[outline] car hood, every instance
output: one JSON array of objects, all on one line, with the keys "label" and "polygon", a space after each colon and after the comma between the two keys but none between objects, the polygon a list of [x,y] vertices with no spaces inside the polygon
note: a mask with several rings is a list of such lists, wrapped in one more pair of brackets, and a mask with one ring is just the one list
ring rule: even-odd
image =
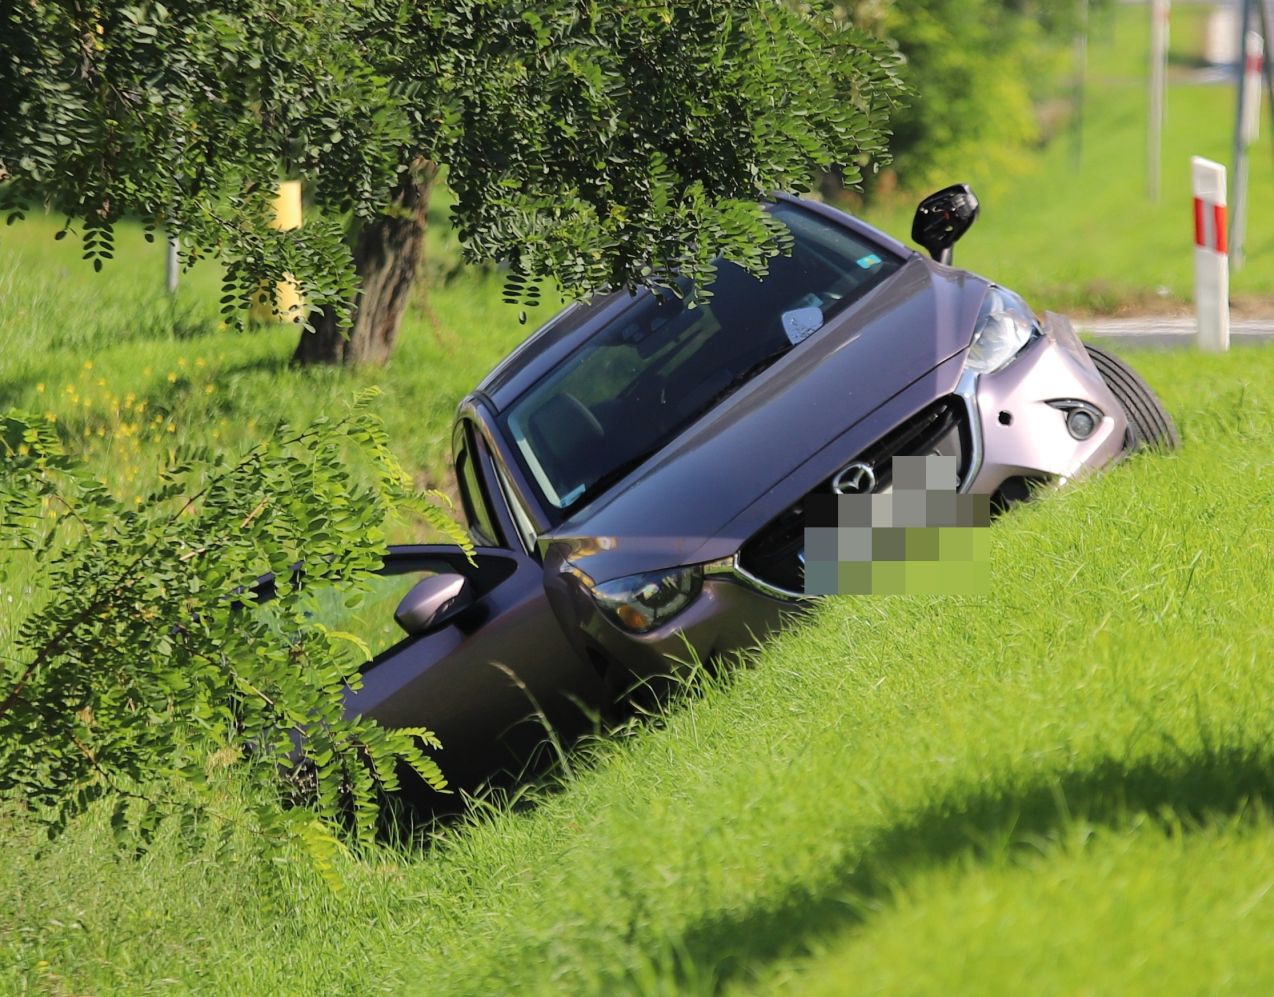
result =
[{"label": "car hood", "polygon": [[[796,492],[789,500],[780,484],[895,397],[968,347],[987,282],[979,277],[913,256],[895,275],[698,420],[622,482],[541,538],[541,545],[599,582],[634,573],[715,559],[733,553],[741,541],[730,528],[741,519],[761,525],[804,492]],[[952,388],[953,377],[935,379],[916,409]]]}]

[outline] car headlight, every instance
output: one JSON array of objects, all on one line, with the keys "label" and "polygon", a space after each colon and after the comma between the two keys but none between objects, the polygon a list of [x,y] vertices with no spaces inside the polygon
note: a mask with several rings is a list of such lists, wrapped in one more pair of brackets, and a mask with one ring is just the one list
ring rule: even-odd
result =
[{"label": "car headlight", "polygon": [[601,610],[622,628],[633,632],[642,633],[652,630],[682,611],[700,592],[702,585],[702,569],[698,565],[632,575],[590,587],[590,593]]},{"label": "car headlight", "polygon": [[991,287],[982,306],[972,342],[966,358],[966,368],[978,373],[991,373],[1007,365],[1027,344],[1040,335],[1039,326],[1031,310],[1019,296],[999,287]]}]

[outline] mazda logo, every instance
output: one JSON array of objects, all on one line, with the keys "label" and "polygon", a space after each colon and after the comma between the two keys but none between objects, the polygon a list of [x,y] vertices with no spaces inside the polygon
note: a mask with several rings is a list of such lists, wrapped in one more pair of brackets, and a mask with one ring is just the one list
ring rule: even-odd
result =
[{"label": "mazda logo", "polygon": [[849,465],[837,474],[832,482],[832,490],[838,494],[868,494],[874,491],[877,483],[873,468],[865,463],[857,462]]}]

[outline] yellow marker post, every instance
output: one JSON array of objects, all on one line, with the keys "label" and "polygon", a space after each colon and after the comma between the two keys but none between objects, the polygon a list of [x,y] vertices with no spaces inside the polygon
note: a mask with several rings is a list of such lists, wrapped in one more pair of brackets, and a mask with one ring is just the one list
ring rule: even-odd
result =
[{"label": "yellow marker post", "polygon": [[[262,322],[282,321],[287,322],[301,321],[304,304],[297,284],[290,273],[272,289],[262,286],[253,297],[249,312],[251,321]],[[301,184],[299,180],[280,181],[277,195],[274,202],[274,217],[271,223],[273,228],[284,231],[302,227],[302,213]]]}]

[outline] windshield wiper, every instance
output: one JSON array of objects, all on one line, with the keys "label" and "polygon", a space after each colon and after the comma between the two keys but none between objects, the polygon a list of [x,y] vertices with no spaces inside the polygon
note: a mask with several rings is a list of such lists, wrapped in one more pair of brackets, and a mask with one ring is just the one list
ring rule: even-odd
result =
[{"label": "windshield wiper", "polygon": [[626,476],[661,450],[667,441],[665,440],[653,447],[623,462],[605,473],[587,486],[565,511],[570,512],[580,507]]},{"label": "windshield wiper", "polygon": [[793,349],[790,343],[765,356],[734,377],[712,398],[701,412],[707,410],[785,356]]},{"label": "windshield wiper", "polygon": [[[654,456],[667,444],[668,440],[664,438],[654,446],[621,463],[587,485],[584,489],[563,511],[568,514],[586,504]],[[726,396],[789,353],[793,346],[789,344],[764,356],[732,379],[701,409],[695,414],[696,418]]]}]

